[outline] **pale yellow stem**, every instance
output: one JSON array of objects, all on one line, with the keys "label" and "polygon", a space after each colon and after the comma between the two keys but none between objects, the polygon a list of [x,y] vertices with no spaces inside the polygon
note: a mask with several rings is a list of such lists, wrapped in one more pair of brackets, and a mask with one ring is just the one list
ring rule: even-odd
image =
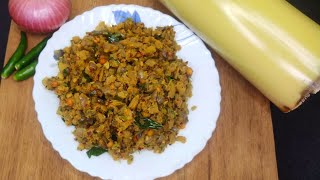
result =
[{"label": "pale yellow stem", "polygon": [[203,0],[199,1],[193,0],[161,0],[165,5],[187,25],[229,62],[238,71],[267,97],[283,111],[287,112],[296,108],[308,97],[310,93],[316,93],[319,89],[320,65],[320,26],[304,15],[284,0]]}]

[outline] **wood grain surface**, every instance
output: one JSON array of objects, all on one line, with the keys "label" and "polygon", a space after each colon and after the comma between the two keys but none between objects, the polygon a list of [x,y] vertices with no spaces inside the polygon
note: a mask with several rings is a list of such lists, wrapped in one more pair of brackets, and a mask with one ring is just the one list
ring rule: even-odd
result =
[{"label": "wood grain surface", "polygon": [[[204,180],[208,179],[229,180],[237,179],[244,180],[273,180],[278,179],[272,123],[270,114],[269,101],[265,98],[220,57],[213,50],[212,53],[219,72],[222,91],[221,113],[214,134],[203,151],[195,157],[193,161],[169,176],[160,179],[175,180]],[[27,179],[96,179],[87,174],[79,171],[72,167],[70,163],[60,157],[58,153],[53,150],[51,145],[45,138],[35,113],[32,95],[33,83],[32,79],[17,83],[11,78],[1,81],[0,92],[0,179],[16,180]],[[172,15],[167,9],[156,0],[73,0],[72,14],[71,18],[97,6],[122,3],[135,4],[151,7],[168,14]],[[6,62],[18,45],[20,37],[18,27],[12,22],[9,37],[6,55]],[[41,40],[44,36],[28,34],[29,48]]]}]

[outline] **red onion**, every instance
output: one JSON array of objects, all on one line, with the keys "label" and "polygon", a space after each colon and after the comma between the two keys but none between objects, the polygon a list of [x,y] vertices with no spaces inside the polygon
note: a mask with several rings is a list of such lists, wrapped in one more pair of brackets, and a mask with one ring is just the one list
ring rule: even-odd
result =
[{"label": "red onion", "polygon": [[10,15],[15,23],[21,28],[26,31],[30,32],[39,33],[48,33],[58,29],[61,25],[65,23],[69,16],[71,11],[71,4],[70,0],[9,0],[9,9]]}]

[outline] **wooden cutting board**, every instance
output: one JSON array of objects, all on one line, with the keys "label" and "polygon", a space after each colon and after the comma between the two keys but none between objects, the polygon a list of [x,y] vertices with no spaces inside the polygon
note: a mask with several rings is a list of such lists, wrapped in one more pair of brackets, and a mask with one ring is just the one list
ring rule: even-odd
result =
[{"label": "wooden cutting board", "polygon": [[[221,111],[216,130],[204,150],[199,154],[187,165],[169,176],[161,179],[175,180],[176,179],[183,180],[187,179],[192,180],[219,179],[226,180],[230,179],[255,180],[269,179],[271,180],[278,179],[272,124],[269,105],[269,101],[245,80],[219,56],[212,50],[214,59],[219,72],[222,91]],[[77,170],[69,163],[61,158],[44,136],[34,110],[34,103],[32,98],[33,80],[31,79],[17,83],[11,78],[1,81],[0,92],[0,179],[78,179],[95,179],[87,174]],[[73,5],[71,18],[97,6],[123,3],[140,5],[154,8],[168,14],[173,15],[167,9],[156,0],[72,0]],[[18,45],[20,37],[19,30],[16,25],[12,22],[7,47],[6,62]],[[28,46],[32,47],[41,40],[44,36],[28,34]]]}]

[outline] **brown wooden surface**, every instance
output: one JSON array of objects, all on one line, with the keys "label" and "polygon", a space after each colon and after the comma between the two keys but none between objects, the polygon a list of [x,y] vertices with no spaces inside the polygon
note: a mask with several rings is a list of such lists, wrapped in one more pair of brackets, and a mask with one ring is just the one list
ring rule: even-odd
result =
[{"label": "brown wooden surface", "polygon": [[[212,51],[220,76],[220,80],[222,91],[221,113],[217,125],[215,132],[205,148],[201,153],[196,156],[194,160],[183,168],[162,179],[175,180],[194,179],[198,180],[213,179],[220,179],[225,180],[232,179],[237,179],[250,180],[248,179],[271,180],[278,179],[272,125],[269,106],[269,101],[266,99],[254,88],[218,56]],[[31,79],[17,83],[11,78],[2,81],[0,87],[0,179],[95,179],[87,174],[80,172],[74,168],[66,161],[61,158],[58,153],[53,150],[50,143],[45,139],[40,125],[35,114],[32,96],[33,80]],[[173,15],[156,0],[73,0],[73,7],[71,18],[94,7],[103,5],[124,3],[137,4],[154,8],[168,14]],[[15,49],[20,39],[19,30],[16,25],[12,22],[7,48],[6,57],[6,62]],[[44,37],[35,35],[28,34],[29,47],[32,47]]]}]

